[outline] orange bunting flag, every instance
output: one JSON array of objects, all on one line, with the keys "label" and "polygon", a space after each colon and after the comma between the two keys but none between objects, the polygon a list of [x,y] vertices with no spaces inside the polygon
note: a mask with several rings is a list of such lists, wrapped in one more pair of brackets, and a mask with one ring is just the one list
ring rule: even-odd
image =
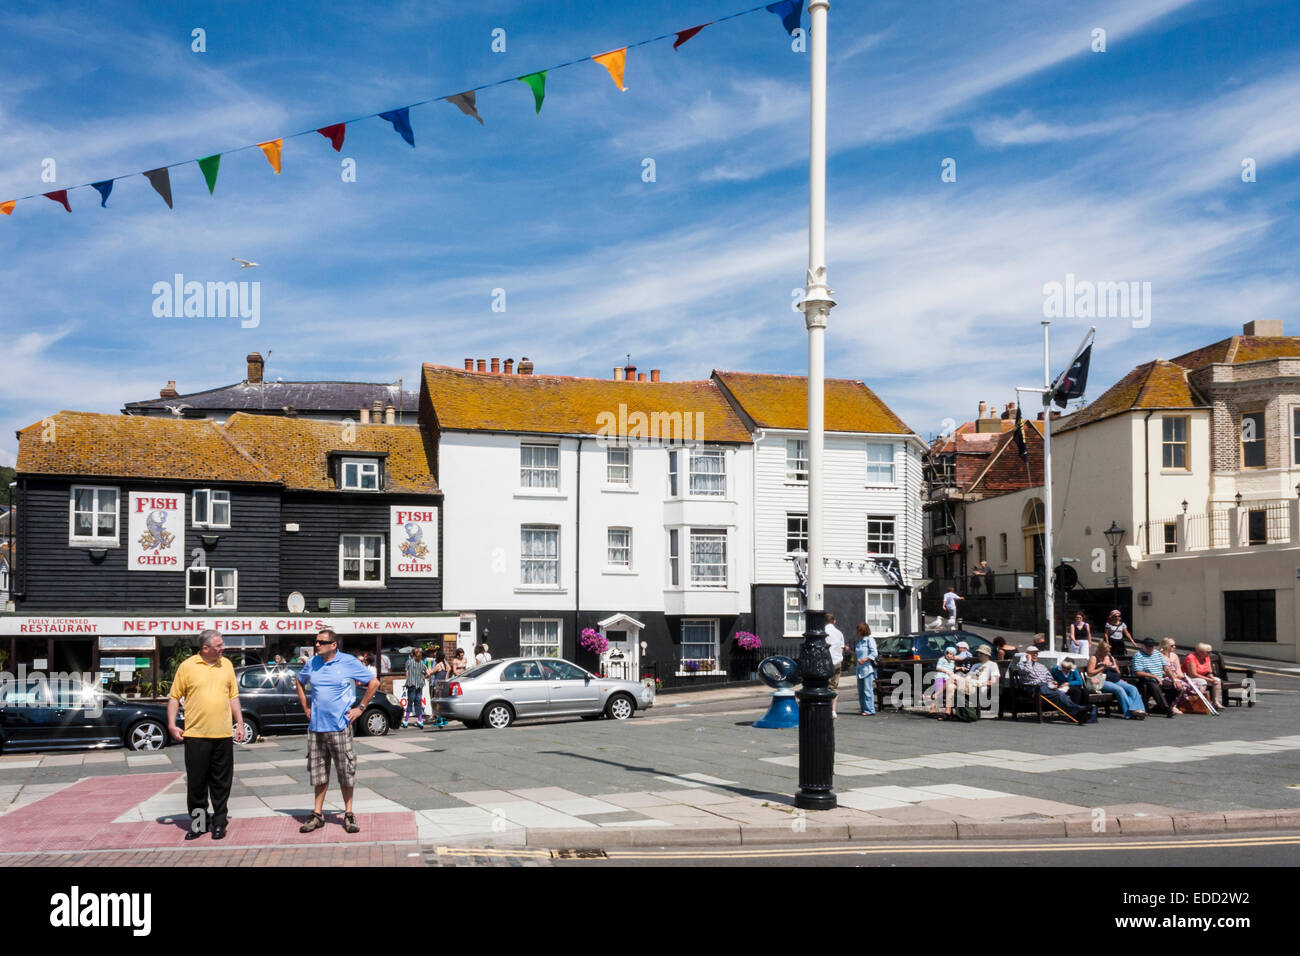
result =
[{"label": "orange bunting flag", "polygon": [[627,47],[593,56],[592,59],[607,69],[616,85],[621,90],[625,90],[624,81],[625,64]]},{"label": "orange bunting flag", "polygon": [[16,205],[16,201],[10,201],[0,202],[0,212],[7,216],[11,215]]},{"label": "orange bunting flag", "polygon": [[263,151],[272,167],[278,176],[281,172],[281,152],[283,143],[283,139],[277,139],[271,141],[257,144],[259,148]]}]

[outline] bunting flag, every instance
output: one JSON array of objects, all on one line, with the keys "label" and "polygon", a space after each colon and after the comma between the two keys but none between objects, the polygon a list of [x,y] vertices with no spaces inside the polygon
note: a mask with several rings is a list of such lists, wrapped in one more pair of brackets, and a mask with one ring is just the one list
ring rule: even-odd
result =
[{"label": "bunting flag", "polygon": [[63,205],[70,214],[71,210],[66,189],[42,194],[46,197]]},{"label": "bunting flag", "polygon": [[174,208],[173,204],[169,172],[168,167],[162,167],[150,171],[146,171],[142,174],[165,202],[170,209]]},{"label": "bunting flag", "polygon": [[217,154],[197,160],[196,162],[203,174],[211,195],[214,195],[215,183],[217,178],[221,155]]},{"label": "bunting flag", "polygon": [[679,31],[675,35],[676,38],[673,44],[674,51],[683,44],[690,40],[712,22]]},{"label": "bunting flag", "polygon": [[616,86],[625,92],[624,77],[627,46],[616,50],[593,56],[591,59],[605,67],[608,71]]},{"label": "bunting flag", "polygon": [[539,114],[545,95],[545,87],[546,71],[540,71],[540,72],[518,77],[519,81],[523,82],[531,88],[533,92],[535,100],[535,113]]},{"label": "bunting flag", "polygon": [[476,92],[471,90],[450,97],[446,97],[446,101],[453,104],[463,113],[476,119],[482,125],[484,125],[484,121],[479,115],[476,108]]},{"label": "bunting flag", "polygon": [[344,141],[346,124],[339,123],[317,129],[318,133],[329,139],[336,152],[340,152]]},{"label": "bunting flag", "polygon": [[803,0],[778,0],[780,1],[766,5],[766,10],[775,14],[781,18],[783,28],[792,36],[800,26],[803,4]]},{"label": "bunting flag", "polygon": [[398,134],[410,145],[414,147],[413,131],[409,119],[409,106],[400,109],[379,113],[379,117],[391,123]]},{"label": "bunting flag", "polygon": [[101,208],[106,208],[106,203],[113,189],[114,181],[111,180],[104,181],[90,184],[101,194]]},{"label": "bunting flag", "polygon": [[277,176],[281,173],[281,155],[283,143],[283,138],[257,144],[259,148],[263,151]]},{"label": "bunting flag", "polygon": [[0,212],[7,216],[11,215],[16,205],[16,201],[11,200],[0,203]]}]

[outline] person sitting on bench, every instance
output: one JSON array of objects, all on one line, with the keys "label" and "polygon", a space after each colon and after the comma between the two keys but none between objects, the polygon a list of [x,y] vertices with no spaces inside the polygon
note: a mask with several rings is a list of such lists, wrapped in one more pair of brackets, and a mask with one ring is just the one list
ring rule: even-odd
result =
[{"label": "person sitting on bench", "polygon": [[1148,697],[1153,699],[1161,712],[1170,718],[1181,712],[1166,699],[1162,686],[1164,682],[1165,658],[1156,650],[1157,644],[1153,638],[1148,637],[1141,641],[1141,650],[1132,657],[1133,682],[1137,687],[1144,701]]},{"label": "person sitting on bench", "polygon": [[1216,709],[1223,709],[1222,682],[1213,672],[1213,664],[1210,654],[1213,648],[1207,643],[1198,643],[1194,652],[1187,655],[1183,661],[1183,671],[1190,681],[1198,684],[1203,692],[1208,684],[1213,690],[1213,702]]},{"label": "person sitting on bench", "polygon": [[1022,684],[1026,686],[1039,686],[1041,695],[1079,724],[1095,721],[1095,709],[1082,706],[1070,698],[1065,691],[1069,688],[1068,683],[1060,684],[1054,682],[1051,673],[1038,661],[1039,649],[1031,645],[1026,648],[1016,665]]},{"label": "person sitting on bench", "polygon": [[978,663],[972,665],[967,673],[957,675],[946,682],[944,690],[945,708],[951,712],[958,690],[964,695],[966,702],[963,706],[974,706],[978,708],[984,700],[991,699],[992,690],[1000,679],[1000,672],[996,664],[991,661],[993,651],[987,644],[981,644],[976,651]]}]

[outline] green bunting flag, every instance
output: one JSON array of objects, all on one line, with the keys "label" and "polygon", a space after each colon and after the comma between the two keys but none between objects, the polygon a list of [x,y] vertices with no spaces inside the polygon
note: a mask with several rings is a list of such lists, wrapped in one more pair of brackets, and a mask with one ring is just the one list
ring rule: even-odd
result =
[{"label": "green bunting flag", "polygon": [[215,184],[217,178],[221,155],[216,154],[196,161],[203,174],[211,195],[214,194]]},{"label": "green bunting flag", "polygon": [[545,85],[546,71],[538,72],[516,78],[527,85],[532,89],[535,100],[535,112],[539,114],[545,95]]}]

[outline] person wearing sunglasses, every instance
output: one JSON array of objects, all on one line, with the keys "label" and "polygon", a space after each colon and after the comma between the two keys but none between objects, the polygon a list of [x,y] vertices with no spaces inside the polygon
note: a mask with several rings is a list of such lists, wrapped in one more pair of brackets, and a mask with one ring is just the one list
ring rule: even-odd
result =
[{"label": "person wearing sunglasses", "polygon": [[[314,810],[299,832],[308,833],[324,826],[323,805],[329,782],[331,762],[337,773],[345,807],[344,830],[349,833],[360,832],[352,809],[357,765],[353,742],[352,722],[364,712],[380,685],[378,678],[355,657],[340,651],[337,634],[327,627],[319,631],[315,643],[316,654],[299,670],[296,685],[299,699],[309,720],[308,745],[308,768],[314,792]],[[365,694],[359,704],[356,700],[356,684],[365,684]],[[310,685],[312,698],[309,707],[304,685]]]}]

